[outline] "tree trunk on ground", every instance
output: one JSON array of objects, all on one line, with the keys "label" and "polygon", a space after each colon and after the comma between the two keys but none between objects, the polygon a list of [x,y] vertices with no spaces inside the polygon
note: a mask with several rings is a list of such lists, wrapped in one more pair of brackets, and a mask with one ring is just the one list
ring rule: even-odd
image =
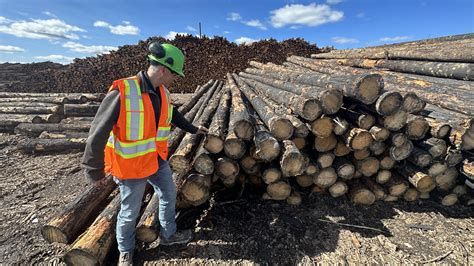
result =
[{"label": "tree trunk on ground", "polygon": [[137,239],[146,243],[151,243],[155,241],[158,237],[159,218],[158,215],[159,203],[159,199],[158,194],[154,193],[147,205],[136,227],[136,237]]},{"label": "tree trunk on ground", "polygon": [[112,192],[117,185],[107,176],[108,180],[104,186],[100,188],[93,186],[91,186],[82,193],[73,201],[64,207],[64,208],[59,214],[55,216],[45,225],[41,229],[41,233],[44,239],[49,243],[57,242],[67,244],[72,242],[77,237],[94,215],[97,215],[104,201]]},{"label": "tree trunk on ground", "polygon": [[26,153],[45,152],[60,152],[72,150],[84,150],[86,143],[86,139],[30,139],[21,142],[17,144],[18,149]]},{"label": "tree trunk on ground", "polygon": [[64,257],[65,262],[70,265],[97,265],[102,264],[111,246],[112,246],[115,235],[115,228],[116,218],[120,208],[120,195],[117,195],[100,214],[86,232],[85,232],[72,244],[71,248]]},{"label": "tree trunk on ground", "polygon": [[61,114],[62,112],[62,107],[58,105],[54,106],[45,107],[41,107],[15,106],[8,106],[4,107],[0,106],[0,113],[7,114],[56,114]]},{"label": "tree trunk on ground", "polygon": [[79,132],[88,132],[90,128],[90,124],[86,123],[76,124],[40,124],[20,123],[15,129],[15,133],[24,135],[32,137],[36,137],[40,135],[43,131],[54,132],[72,131]]},{"label": "tree trunk on ground", "polygon": [[65,104],[64,107],[64,115],[67,117],[74,117],[81,116],[79,117],[89,116],[93,117],[96,113],[99,108],[99,105],[95,104]]}]

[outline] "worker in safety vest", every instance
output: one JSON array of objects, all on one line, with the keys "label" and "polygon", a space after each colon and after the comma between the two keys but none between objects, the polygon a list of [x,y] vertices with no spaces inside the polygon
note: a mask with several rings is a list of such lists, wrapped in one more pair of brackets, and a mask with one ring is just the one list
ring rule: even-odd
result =
[{"label": "worker in safety vest", "polygon": [[100,106],[91,126],[82,162],[86,177],[93,181],[96,186],[101,187],[106,183],[105,173],[110,173],[119,187],[121,199],[121,207],[117,218],[116,233],[118,248],[120,252],[119,265],[131,265],[135,246],[135,231],[136,221],[140,211],[142,199],[147,182],[152,185],[159,198],[160,244],[167,245],[187,243],[193,238],[190,230],[177,232],[175,218],[176,189],[168,161],[168,140],[172,124],[188,132],[195,134],[207,134],[207,128],[201,126],[197,127],[188,122],[178,110],[172,106],[170,93],[167,88],[171,85],[177,75],[184,77],[183,68],[185,58],[182,52],[176,47],[170,44],[162,44],[158,42],[153,42],[148,46],[149,52],[148,58],[150,65],[146,71],[139,72],[136,76],[115,80],[110,87],[109,91]]}]

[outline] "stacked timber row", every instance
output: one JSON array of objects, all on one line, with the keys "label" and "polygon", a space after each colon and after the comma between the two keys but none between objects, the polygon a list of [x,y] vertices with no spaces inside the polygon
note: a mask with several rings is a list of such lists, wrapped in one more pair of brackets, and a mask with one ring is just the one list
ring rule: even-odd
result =
[{"label": "stacked timber row", "polygon": [[[188,134],[177,128],[172,133],[169,140],[170,154],[169,162],[173,170],[173,178],[178,191],[177,209],[189,209],[205,203],[215,191],[233,191],[238,197],[244,189],[260,192],[264,199],[280,200],[295,205],[302,203],[302,195],[309,192],[326,193],[333,197],[347,197],[357,204],[371,204],[377,201],[414,201],[420,198],[434,198],[445,205],[452,205],[459,200],[468,202],[472,193],[459,176],[472,173],[472,165],[462,164],[464,155],[448,138],[452,127],[448,124],[439,125],[417,114],[423,110],[423,101],[414,94],[401,95],[398,91],[385,91],[383,78],[377,74],[363,74],[325,75],[307,68],[250,62],[253,67],[239,74],[228,74],[226,81],[212,81],[198,89],[190,101],[180,108],[187,120],[210,128],[207,136]],[[42,228],[42,234],[48,242],[72,243],[65,257],[66,263],[85,262],[97,264],[102,262],[111,246],[119,201],[114,183],[110,181],[103,190],[97,191],[92,188],[86,191]],[[158,239],[158,197],[154,193],[145,198],[142,215],[137,222],[137,239],[149,243]],[[409,103],[413,106],[422,106],[416,111],[403,108]],[[463,165],[464,173],[457,172],[459,165]],[[89,227],[86,221],[91,221],[95,220]]]},{"label": "stacked timber row", "polygon": [[[29,153],[38,152],[55,152],[73,150],[83,150],[85,146],[86,140],[92,121],[105,94],[73,93],[20,93],[0,92],[0,132],[9,133],[14,133],[26,136],[28,139],[22,140],[17,147],[22,151]],[[204,85],[197,88],[195,97],[191,97],[191,94],[173,94],[173,103],[175,107],[179,107],[181,111],[186,112],[195,104],[200,97],[215,81],[211,80]]]}]

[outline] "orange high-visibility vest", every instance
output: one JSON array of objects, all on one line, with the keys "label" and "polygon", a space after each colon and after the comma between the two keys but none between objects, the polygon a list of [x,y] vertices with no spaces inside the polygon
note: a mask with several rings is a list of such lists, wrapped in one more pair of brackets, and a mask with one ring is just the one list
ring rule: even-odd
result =
[{"label": "orange high-visibility vest", "polygon": [[147,177],[155,173],[159,169],[158,160],[158,156],[166,161],[168,154],[168,140],[171,127],[170,125],[173,109],[169,92],[162,84],[159,89],[161,98],[161,110],[157,130],[154,110],[148,93],[141,92],[138,76],[133,77],[127,78],[114,81],[110,90],[117,89],[120,91],[120,113],[118,119],[111,132],[105,150],[105,171],[120,179],[137,179]]}]

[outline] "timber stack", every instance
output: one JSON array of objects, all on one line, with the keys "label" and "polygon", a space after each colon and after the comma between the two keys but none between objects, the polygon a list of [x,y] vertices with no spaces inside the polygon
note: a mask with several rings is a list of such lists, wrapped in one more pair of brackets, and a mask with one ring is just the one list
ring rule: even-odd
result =
[{"label": "timber stack", "polygon": [[[5,133],[15,133],[29,137],[20,141],[17,147],[22,151],[29,153],[67,151],[84,149],[91,123],[105,94],[103,93],[24,93],[0,92],[0,132]],[[190,99],[190,94],[173,94],[173,104],[183,110],[190,109],[197,99]],[[213,79],[202,87],[209,86]],[[197,92],[202,91],[201,86],[199,86]]]},{"label": "timber stack", "polygon": [[[473,133],[471,106],[466,104],[447,109],[449,99],[460,99],[459,91],[447,89],[453,79],[437,77],[437,83],[432,83],[432,77],[419,75],[414,82],[412,77],[396,79],[389,75],[405,75],[386,70],[366,69],[341,65],[331,59],[307,58],[291,56],[282,65],[249,61],[250,67],[239,73],[227,73],[225,81],[210,82],[196,91],[184,113],[187,119],[209,128],[208,136],[186,134],[179,129],[173,131],[169,139],[170,155],[169,159],[178,193],[177,209],[188,209],[204,204],[215,191],[234,191],[237,198],[244,189],[260,192],[263,199],[283,201],[295,205],[301,204],[308,193],[327,194],[333,198],[345,197],[355,204],[372,204],[377,201],[393,202],[398,201],[414,202],[430,198],[448,207],[459,202],[472,205],[474,169],[471,144]],[[118,207],[115,186],[111,181],[110,187],[95,200],[91,199],[96,192],[88,190],[43,228],[43,235],[48,242],[60,241],[73,244],[66,256],[66,260],[71,262],[85,260],[100,264],[109,248]],[[137,238],[144,242],[152,242],[158,238],[158,197],[151,193],[143,205],[144,211],[137,224]],[[73,226],[74,216],[98,217],[92,225]],[[433,45],[438,42],[456,42],[461,36],[402,45]],[[455,80],[453,87],[471,86],[471,81]],[[428,97],[439,93],[437,84],[444,84],[443,96]],[[103,210],[98,207],[107,204],[98,204],[99,199],[109,203]],[[443,104],[433,99],[448,99]],[[466,89],[467,99],[474,99]],[[84,208],[87,202],[91,202],[90,208]]]}]

